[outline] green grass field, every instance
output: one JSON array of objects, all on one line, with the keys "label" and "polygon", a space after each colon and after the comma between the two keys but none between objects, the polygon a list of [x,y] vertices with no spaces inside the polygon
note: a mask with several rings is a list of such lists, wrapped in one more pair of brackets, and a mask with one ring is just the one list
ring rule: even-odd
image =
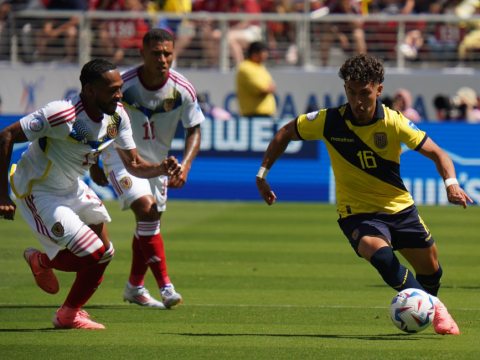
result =
[{"label": "green grass field", "polygon": [[[129,273],[131,236],[135,225],[131,212],[120,212],[116,203],[106,203],[113,220],[109,225],[110,237],[115,247],[115,258],[107,269],[104,282],[85,308],[94,320],[105,324],[107,330],[55,330],[50,322],[55,310],[61,305],[74,278],[74,274],[57,272],[61,288],[57,295],[49,295],[37,288],[31,273],[22,256],[25,247],[39,245],[18,211],[16,222],[0,222],[0,359],[322,359],[479,359],[480,325],[480,274],[479,207],[469,207],[466,211],[456,207],[420,207],[420,213],[436,239],[444,274],[440,297],[450,310],[461,330],[461,336],[439,336],[430,328],[418,335],[403,334],[391,323],[388,307],[395,292],[384,284],[376,270],[365,261],[357,257],[336,223],[335,206],[319,204],[278,203],[271,207],[261,203],[185,202],[171,201],[162,220],[162,233],[165,243],[170,278],[184,298],[182,305],[171,311],[160,311],[123,303],[122,292]],[[155,281],[149,272],[146,283],[152,294],[158,297]]]}]

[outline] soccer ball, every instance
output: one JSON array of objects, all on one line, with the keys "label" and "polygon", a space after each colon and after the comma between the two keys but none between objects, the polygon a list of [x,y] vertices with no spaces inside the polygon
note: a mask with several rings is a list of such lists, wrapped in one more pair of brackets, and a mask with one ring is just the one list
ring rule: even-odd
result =
[{"label": "soccer ball", "polygon": [[422,331],[429,327],[432,322],[435,315],[435,310],[433,300],[428,293],[418,289],[409,288],[398,293],[393,299],[390,308],[390,315],[393,322],[400,330],[410,333],[417,333]]}]

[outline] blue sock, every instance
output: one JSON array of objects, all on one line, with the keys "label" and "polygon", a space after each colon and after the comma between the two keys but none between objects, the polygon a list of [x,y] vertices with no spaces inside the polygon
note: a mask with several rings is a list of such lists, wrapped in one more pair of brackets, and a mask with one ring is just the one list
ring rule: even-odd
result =
[{"label": "blue sock", "polygon": [[425,275],[417,274],[416,277],[417,281],[421,284],[425,291],[432,295],[437,296],[441,283],[441,279],[443,272],[442,268],[441,267],[439,263],[439,269],[434,274],[430,275]]},{"label": "blue sock", "polygon": [[415,278],[409,269],[402,265],[400,263],[390,247],[382,247],[373,254],[370,260],[370,262],[377,270],[387,284],[397,291],[401,291],[408,288],[414,288],[424,290],[422,286]]}]

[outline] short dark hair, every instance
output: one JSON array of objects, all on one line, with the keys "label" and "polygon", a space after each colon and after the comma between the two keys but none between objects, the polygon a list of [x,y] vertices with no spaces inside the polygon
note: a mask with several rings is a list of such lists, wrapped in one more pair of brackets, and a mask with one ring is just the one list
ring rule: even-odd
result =
[{"label": "short dark hair", "polygon": [[149,46],[151,41],[162,42],[168,41],[172,41],[173,45],[175,45],[174,38],[172,34],[168,31],[164,29],[158,28],[157,28],[149,30],[144,36],[143,39],[143,47]]},{"label": "short dark hair", "polygon": [[385,72],[382,64],[380,60],[368,54],[358,54],[347,59],[341,67],[338,74],[340,78],[344,80],[345,82],[351,80],[357,82],[365,82],[377,84],[381,84],[384,80],[384,76]]},{"label": "short dark hair", "polygon": [[250,44],[247,52],[247,56],[249,57],[253,54],[257,54],[261,52],[262,51],[267,51],[268,49],[267,45],[264,43],[259,41],[255,41]]},{"label": "short dark hair", "polygon": [[116,69],[116,66],[104,59],[100,58],[96,59],[90,61],[84,65],[81,71],[80,77],[80,81],[83,89],[86,84],[90,84],[101,78],[102,74],[109,71]]}]

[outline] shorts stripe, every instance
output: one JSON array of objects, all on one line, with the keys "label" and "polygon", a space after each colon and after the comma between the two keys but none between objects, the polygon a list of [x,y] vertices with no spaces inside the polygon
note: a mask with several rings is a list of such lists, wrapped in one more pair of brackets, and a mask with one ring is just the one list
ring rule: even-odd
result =
[{"label": "shorts stripe", "polygon": [[84,251],[95,242],[98,238],[98,237],[92,230],[88,228],[88,230],[81,236],[70,250],[73,254],[77,255],[82,252]]},{"label": "shorts stripe", "polygon": [[36,207],[33,201],[34,198],[32,194],[24,199],[32,214],[36,224],[37,230],[37,231],[47,237],[55,243],[56,243],[57,245],[58,241],[52,238],[42,219],[38,214]]},{"label": "shorts stripe", "polygon": [[110,181],[112,185],[117,193],[118,197],[119,196],[123,194],[123,191],[115,176],[114,171],[111,171],[109,174]]}]

